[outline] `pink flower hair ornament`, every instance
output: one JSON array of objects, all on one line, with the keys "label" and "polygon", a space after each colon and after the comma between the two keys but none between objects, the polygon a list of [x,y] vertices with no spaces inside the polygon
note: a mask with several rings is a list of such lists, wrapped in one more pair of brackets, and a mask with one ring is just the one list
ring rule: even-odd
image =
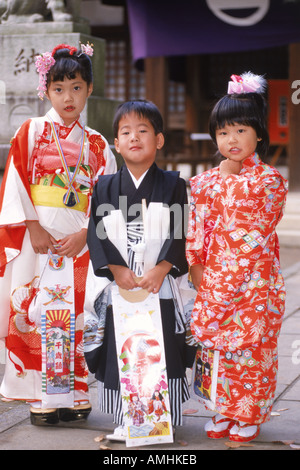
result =
[{"label": "pink flower hair ornament", "polygon": [[[36,57],[35,63],[36,69],[39,74],[39,85],[37,89],[38,91],[38,96],[42,101],[44,98],[44,96],[47,90],[47,75],[51,68],[55,63],[54,55],[58,50],[63,49],[69,49],[71,56],[77,51],[76,47],[72,47],[68,45],[64,44],[60,44],[54,48],[52,52],[46,52],[41,54]],[[81,52],[89,56],[93,56],[93,43],[91,46],[89,43],[86,45],[80,44]]]},{"label": "pink flower hair ornament", "polygon": [[38,91],[38,95],[41,100],[43,100],[45,92],[47,91],[46,82],[47,84],[47,74],[52,66],[55,64],[55,60],[50,52],[46,52],[36,57],[35,64],[38,74],[39,72],[39,85],[37,89]]},{"label": "pink flower hair ornament", "polygon": [[85,45],[80,43],[81,51],[85,54],[89,56],[93,56],[93,52],[94,52],[93,48],[93,44],[89,44],[89,42]]},{"label": "pink flower hair ornament", "polygon": [[254,74],[250,72],[244,72],[241,76],[237,75],[232,75],[231,80],[228,84],[228,89],[227,94],[234,94],[257,93],[264,93],[266,86],[266,80],[262,76]]}]

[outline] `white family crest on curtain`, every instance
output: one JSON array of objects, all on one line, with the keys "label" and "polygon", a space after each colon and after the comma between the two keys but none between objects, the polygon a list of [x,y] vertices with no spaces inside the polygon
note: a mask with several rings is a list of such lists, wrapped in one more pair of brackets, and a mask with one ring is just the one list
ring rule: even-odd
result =
[{"label": "white family crest on curtain", "polygon": [[[256,24],[262,20],[268,12],[270,7],[270,0],[206,0],[207,6],[218,18],[226,23],[236,26],[243,26],[247,27]],[[250,13],[246,16],[243,15],[239,17],[238,13],[240,10],[243,14],[246,9]],[[235,15],[230,13],[234,11]]]}]

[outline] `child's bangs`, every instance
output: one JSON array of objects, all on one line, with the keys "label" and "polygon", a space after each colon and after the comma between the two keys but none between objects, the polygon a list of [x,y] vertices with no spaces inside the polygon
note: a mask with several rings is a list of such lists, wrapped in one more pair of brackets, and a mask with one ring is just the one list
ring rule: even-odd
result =
[{"label": "child's bangs", "polygon": [[50,72],[50,79],[55,82],[58,81],[64,81],[65,76],[66,77],[71,80],[75,78],[78,73],[80,73],[80,65],[77,61],[68,59],[59,59],[53,67]]},{"label": "child's bangs", "polygon": [[229,99],[220,104],[215,115],[215,129],[219,129],[224,127],[227,125],[231,125],[238,124],[248,126],[253,126],[253,119],[250,118],[253,116],[253,112],[251,104],[251,102],[242,101],[234,99],[231,100]]}]

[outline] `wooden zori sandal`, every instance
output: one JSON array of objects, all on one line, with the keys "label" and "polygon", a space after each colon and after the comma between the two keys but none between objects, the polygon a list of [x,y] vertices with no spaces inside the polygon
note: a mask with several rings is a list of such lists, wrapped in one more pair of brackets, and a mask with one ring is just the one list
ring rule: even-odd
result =
[{"label": "wooden zori sandal", "polygon": [[87,419],[92,409],[90,402],[85,404],[81,404],[77,405],[72,408],[60,408],[59,411],[59,419],[66,422],[70,421],[74,421],[82,419]]},{"label": "wooden zori sandal", "polygon": [[214,416],[205,426],[205,430],[207,434],[208,437],[214,439],[220,439],[229,436],[230,429],[233,427],[236,422],[231,419],[218,414],[218,415]]},{"label": "wooden zori sandal", "polygon": [[229,435],[229,439],[232,441],[243,442],[247,442],[252,440],[256,438],[258,435],[260,431],[260,427],[259,425],[244,423],[236,422],[236,423],[231,429]]},{"label": "wooden zori sandal", "polygon": [[59,414],[57,409],[46,409],[30,407],[30,418],[31,424],[36,425],[34,426],[50,425],[57,424],[59,421]]}]

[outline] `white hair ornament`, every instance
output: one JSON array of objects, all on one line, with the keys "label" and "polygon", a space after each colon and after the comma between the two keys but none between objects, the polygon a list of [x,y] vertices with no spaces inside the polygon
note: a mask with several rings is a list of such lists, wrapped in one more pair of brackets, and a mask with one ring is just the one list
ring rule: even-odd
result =
[{"label": "white hair ornament", "polygon": [[227,94],[231,94],[259,93],[260,94],[265,92],[267,86],[267,82],[265,78],[260,75],[256,75],[250,72],[244,72],[241,76],[237,75],[232,75],[231,80],[228,84],[228,89]]}]

